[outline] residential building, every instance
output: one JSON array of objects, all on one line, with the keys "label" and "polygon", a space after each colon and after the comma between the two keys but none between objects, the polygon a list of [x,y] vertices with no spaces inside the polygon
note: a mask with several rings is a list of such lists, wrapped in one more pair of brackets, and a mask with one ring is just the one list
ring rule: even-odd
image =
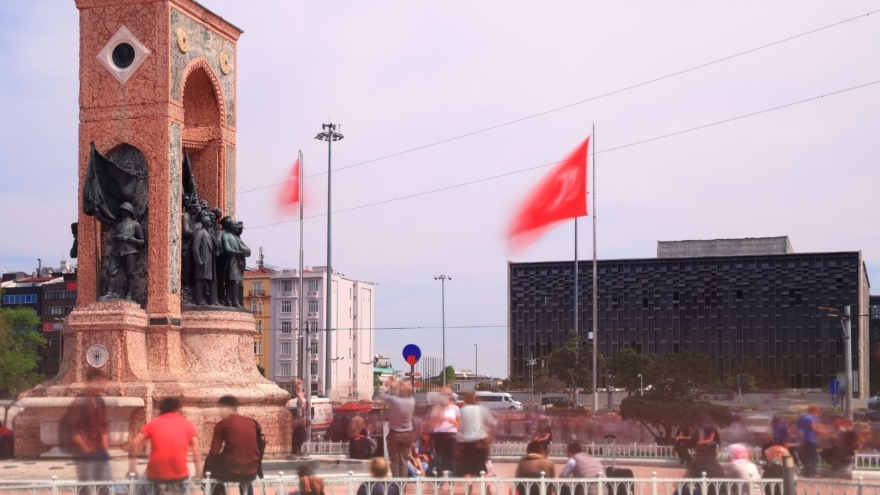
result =
[{"label": "residential building", "polygon": [[55,274],[61,278],[45,283],[41,287],[41,306],[42,334],[47,339],[47,343],[41,350],[41,371],[47,379],[52,378],[58,373],[63,355],[63,337],[61,332],[64,319],[69,315],[76,303],[77,291],[77,282],[76,273]]},{"label": "residential building", "polygon": [[271,328],[268,338],[272,340],[269,377],[285,390],[292,391],[292,384],[298,378],[304,378],[304,365],[310,366],[311,384],[312,394],[322,394],[328,384],[325,367],[328,345],[332,361],[329,383],[332,392],[330,398],[333,402],[349,402],[371,397],[373,388],[374,309],[375,284],[350,279],[336,272],[332,271],[332,335],[328,342],[325,328],[327,267],[315,267],[304,271],[304,322],[309,328],[308,344],[304,347],[304,334],[296,327],[299,302],[299,270],[284,269],[271,274],[272,307]]},{"label": "residential building", "polygon": [[[854,391],[858,398],[868,397],[868,331],[869,282],[862,252],[795,253],[787,237],[775,238],[658,243],[658,258],[598,260],[598,350],[610,359],[622,347],[660,354],[698,351],[707,355],[716,366],[719,379],[726,377],[746,361],[757,362],[795,388],[827,388],[830,380],[845,369],[843,340],[838,319],[829,318],[816,307],[852,308]],[[508,358],[510,376],[528,379],[530,356],[540,359],[561,346],[573,331],[573,261],[509,263]],[[578,263],[579,333],[586,339],[593,328],[592,260]]]},{"label": "residential building", "polygon": [[267,377],[270,364],[270,357],[272,350],[272,341],[267,336],[272,326],[271,274],[278,269],[264,263],[263,248],[260,248],[260,254],[257,267],[248,269],[243,275],[243,303],[246,309],[252,311],[256,322],[256,333],[254,337],[254,360],[263,370]]}]

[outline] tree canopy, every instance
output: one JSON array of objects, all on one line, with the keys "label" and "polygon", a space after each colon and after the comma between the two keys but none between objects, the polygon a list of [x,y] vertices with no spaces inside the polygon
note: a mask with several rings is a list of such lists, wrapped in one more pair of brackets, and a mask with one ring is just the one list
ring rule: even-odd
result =
[{"label": "tree canopy", "polygon": [[694,352],[667,354],[661,358],[653,359],[644,370],[644,382],[646,387],[650,384],[650,390],[645,394],[680,400],[694,400],[708,390],[712,389],[718,383],[718,373],[716,368],[705,354]]},{"label": "tree canopy", "polygon": [[[617,388],[623,388],[627,390],[629,396],[631,396],[640,389],[640,386],[649,384],[644,382],[645,374],[654,361],[660,358],[654,354],[644,354],[636,352],[633,348],[624,348],[615,352],[611,361],[608,366],[611,385]],[[643,375],[642,380],[639,377],[639,373]]]},{"label": "tree canopy", "polygon": [[621,419],[638,422],[645,426],[659,444],[670,445],[677,434],[687,428],[697,427],[704,418],[708,418],[718,427],[728,426],[732,421],[731,413],[726,406],[718,405],[706,401],[690,400],[678,400],[654,395],[642,397],[628,397],[621,402],[620,411]]},{"label": "tree canopy", "polygon": [[0,395],[14,399],[22,392],[42,381],[43,377],[38,371],[40,359],[39,348],[47,343],[46,339],[37,331],[40,321],[34,310],[27,308],[2,308],[0,312]]},{"label": "tree canopy", "polygon": [[[592,346],[586,343],[584,339],[577,334],[568,339],[562,347],[558,348],[546,356],[546,373],[541,373],[561,380],[573,393],[575,387],[586,389],[586,393],[592,393]],[[604,364],[604,357],[599,353],[598,360],[600,366]]]}]

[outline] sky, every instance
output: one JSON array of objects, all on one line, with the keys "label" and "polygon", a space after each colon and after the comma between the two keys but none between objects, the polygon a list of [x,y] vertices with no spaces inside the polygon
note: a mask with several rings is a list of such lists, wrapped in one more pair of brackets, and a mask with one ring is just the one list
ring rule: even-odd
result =
[{"label": "sky", "polygon": [[[268,264],[296,268],[300,226],[276,213],[277,187],[262,188],[286,180],[298,149],[304,152],[306,175],[327,172],[327,145],[313,138],[329,120],[340,125],[345,138],[334,146],[332,168],[350,167],[332,174],[333,210],[348,210],[333,215],[333,266],[350,278],[376,282],[376,350],[403,368],[402,346],[415,342],[427,356],[441,357],[441,287],[434,276],[448,274],[445,300],[447,364],[472,369],[476,343],[480,372],[506,377],[507,261],[567,260],[573,258],[573,222],[558,225],[526,250],[510,253],[503,233],[516,206],[550,168],[537,166],[563,159],[595,128],[598,258],[655,257],[657,241],[789,235],[796,252],[863,251],[874,290],[880,289],[880,203],[877,193],[880,182],[880,83],[763,113],[623,148],[627,145],[880,81],[880,13],[874,1],[618,2],[577,1],[317,2],[200,0],[202,4],[244,30],[238,43],[237,146],[237,216],[248,227],[243,238],[251,248],[264,247]],[[10,271],[35,269],[37,257],[54,266],[70,247],[69,225],[77,215],[78,13],[72,0],[0,1],[0,50],[5,60],[0,80],[0,265]],[[304,223],[306,266],[325,265],[326,216],[319,216]],[[327,174],[306,179],[307,216],[326,213]],[[622,92],[617,91],[862,15],[858,19]],[[592,258],[591,220],[582,219],[579,231],[580,258]],[[359,207],[531,168],[521,173],[372,206]]]}]

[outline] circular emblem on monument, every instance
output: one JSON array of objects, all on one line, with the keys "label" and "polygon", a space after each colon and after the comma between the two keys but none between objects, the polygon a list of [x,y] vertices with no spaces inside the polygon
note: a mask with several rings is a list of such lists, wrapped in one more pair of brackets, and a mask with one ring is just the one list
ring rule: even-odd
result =
[{"label": "circular emblem on monument", "polygon": [[176,32],[177,42],[178,49],[182,52],[188,52],[188,37],[187,32],[184,27],[179,27]]},{"label": "circular emblem on monument", "polygon": [[227,51],[221,51],[219,57],[219,64],[221,72],[225,75],[229,73],[231,68],[229,59]]},{"label": "circular emblem on monument", "polygon": [[105,365],[109,358],[109,352],[103,345],[95,344],[88,348],[86,355],[87,363],[94,368],[100,368]]}]

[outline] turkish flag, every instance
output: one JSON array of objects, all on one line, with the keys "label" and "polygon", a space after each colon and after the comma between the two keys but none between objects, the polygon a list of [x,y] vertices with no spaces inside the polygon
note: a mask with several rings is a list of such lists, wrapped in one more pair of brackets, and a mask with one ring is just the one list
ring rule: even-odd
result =
[{"label": "turkish flag", "polygon": [[288,213],[295,211],[300,199],[300,162],[298,158],[294,165],[288,180],[283,186],[278,197],[278,202],[279,206],[283,212]]},{"label": "turkish flag", "polygon": [[560,163],[547,175],[537,185],[526,198],[518,209],[508,228],[508,242],[513,250],[519,250],[531,244],[551,226],[560,221],[587,215],[587,158],[589,143],[588,137],[567,159]]}]

